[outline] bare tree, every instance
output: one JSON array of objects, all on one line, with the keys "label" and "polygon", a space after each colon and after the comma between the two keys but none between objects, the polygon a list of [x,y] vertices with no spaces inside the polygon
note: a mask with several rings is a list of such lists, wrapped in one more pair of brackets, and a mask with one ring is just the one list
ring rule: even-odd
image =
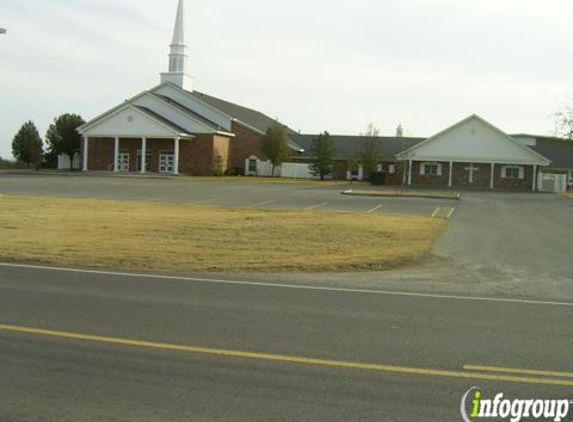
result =
[{"label": "bare tree", "polygon": [[373,123],[369,123],[365,131],[360,134],[359,138],[357,155],[363,165],[363,167],[370,175],[375,171],[378,164],[383,160],[382,145],[380,137],[380,131]]},{"label": "bare tree", "polygon": [[555,114],[556,121],[555,124],[555,132],[556,136],[571,140],[573,140],[573,105],[569,104],[560,111]]}]

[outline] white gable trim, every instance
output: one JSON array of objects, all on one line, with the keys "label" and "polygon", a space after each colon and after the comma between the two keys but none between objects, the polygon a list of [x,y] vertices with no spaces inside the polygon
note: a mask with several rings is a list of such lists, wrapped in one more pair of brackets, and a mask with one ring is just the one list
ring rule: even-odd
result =
[{"label": "white gable trim", "polygon": [[[443,130],[431,137],[401,152],[396,155],[399,160],[405,160],[410,159],[411,153],[429,143],[433,142],[444,134],[473,119],[477,120],[482,123],[488,126],[492,129],[500,134],[512,143],[525,151],[537,160],[537,165],[548,166],[552,162],[545,157],[529,148],[522,143],[516,140],[489,122],[477,115],[474,114]],[[478,161],[466,158],[454,161],[474,162],[480,162]],[[440,157],[432,157],[437,160],[440,160]],[[452,160],[452,158],[448,158],[448,162]],[[533,164],[531,163],[519,163],[522,164]]]},{"label": "white gable trim", "polygon": [[[132,102],[133,103],[138,100],[143,98],[148,97],[156,101],[160,102],[161,105],[166,106],[171,110],[172,110],[185,119],[189,119],[191,121],[196,125],[202,129],[202,133],[215,133],[217,130],[209,126],[200,120],[170,103],[152,92],[147,92],[145,96],[141,96]],[[151,107],[146,107],[159,115],[163,115]],[[183,124],[175,123],[179,126],[183,127]],[[161,116],[168,120],[172,120],[164,116]]]},{"label": "white gable trim", "polygon": [[[85,134],[98,124],[100,124],[112,118],[126,110],[129,110],[145,119],[149,120],[163,128],[169,134],[167,136],[192,138],[192,135],[184,132],[180,132],[171,127],[160,120],[139,109],[130,103],[123,105],[112,112],[103,117],[98,119],[98,121],[93,123],[87,128],[78,129],[81,134]],[[94,134],[90,134],[91,137],[100,137],[113,136],[116,134],[108,133],[96,133]],[[143,132],[141,135],[144,136]]]},{"label": "white gable trim", "polygon": [[87,129],[92,126],[98,123],[102,119],[106,118],[110,115],[117,112],[123,108],[127,105],[132,103],[135,100],[147,94],[149,91],[144,91],[118,105],[108,110],[85,123],[81,127],[77,128],[78,132],[83,133]]},{"label": "white gable trim", "polygon": [[225,118],[233,121],[233,117],[216,108],[204,101],[199,97],[184,89],[176,85],[169,82],[165,82],[155,87],[149,91],[154,92],[164,87],[168,87],[176,90],[182,93],[188,97],[192,100],[194,100],[198,102],[205,107]]},{"label": "white gable trim", "polygon": [[232,118],[232,121],[242,126],[247,129],[251,130],[259,134],[263,135],[266,133],[262,131],[243,122],[242,121],[235,118]]}]

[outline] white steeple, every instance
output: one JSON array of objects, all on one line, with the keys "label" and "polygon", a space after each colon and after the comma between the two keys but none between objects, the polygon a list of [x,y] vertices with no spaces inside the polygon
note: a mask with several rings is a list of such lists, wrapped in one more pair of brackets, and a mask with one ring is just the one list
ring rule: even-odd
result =
[{"label": "white steeple", "polygon": [[189,91],[193,90],[192,77],[188,74],[187,51],[187,46],[185,42],[185,0],[179,0],[179,4],[176,19],[172,43],[170,47],[169,62],[169,72],[161,74],[161,83],[169,82]]}]

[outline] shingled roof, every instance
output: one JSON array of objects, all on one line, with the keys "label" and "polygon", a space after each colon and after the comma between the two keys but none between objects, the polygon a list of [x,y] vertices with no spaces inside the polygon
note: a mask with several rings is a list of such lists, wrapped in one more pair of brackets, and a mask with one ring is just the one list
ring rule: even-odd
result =
[{"label": "shingled roof", "polygon": [[538,137],[535,146],[530,146],[531,149],[551,160],[550,168],[557,169],[573,169],[573,141],[558,138]]},{"label": "shingled roof", "polygon": [[[258,111],[233,103],[209,95],[201,92],[193,91],[192,94],[204,102],[237,120],[238,121],[259,131],[265,133],[269,127],[275,124],[278,121]],[[295,140],[298,133],[287,126],[287,139],[289,146],[299,152],[303,152],[304,148]]]},{"label": "shingled roof", "polygon": [[[394,160],[397,153],[418,144],[426,138],[400,137],[379,137],[381,144],[382,154],[385,160]],[[360,136],[335,135],[331,135],[336,151],[336,159],[343,160],[347,159],[358,151],[360,143]],[[312,153],[311,148],[312,141],[319,135],[309,134],[297,134],[295,138],[298,144],[302,146],[305,151],[300,157],[310,157]]]}]

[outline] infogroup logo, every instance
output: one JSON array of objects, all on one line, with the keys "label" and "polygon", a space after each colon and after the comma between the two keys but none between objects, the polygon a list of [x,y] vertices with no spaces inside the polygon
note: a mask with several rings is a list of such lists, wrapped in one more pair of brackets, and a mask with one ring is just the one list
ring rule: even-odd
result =
[{"label": "infogroup logo", "polygon": [[473,422],[482,419],[495,418],[512,422],[519,422],[524,418],[558,422],[562,421],[569,413],[570,409],[573,405],[573,400],[565,399],[510,399],[504,398],[504,393],[499,393],[493,396],[493,399],[486,399],[482,390],[478,387],[472,387],[463,395],[460,408],[462,417],[465,422]]}]

